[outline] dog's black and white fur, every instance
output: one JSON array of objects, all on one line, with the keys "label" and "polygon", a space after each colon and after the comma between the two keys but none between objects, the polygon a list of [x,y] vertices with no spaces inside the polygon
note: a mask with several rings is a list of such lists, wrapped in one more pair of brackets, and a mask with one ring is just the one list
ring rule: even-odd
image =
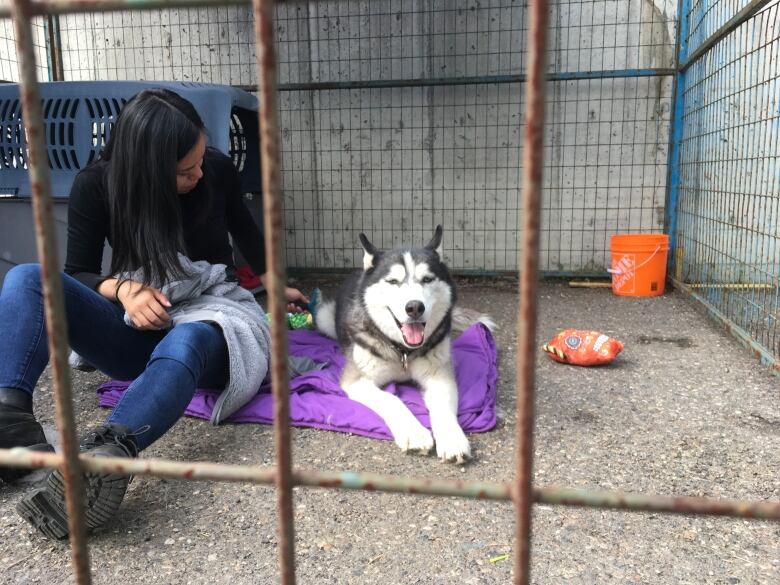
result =
[{"label": "dog's black and white fur", "polygon": [[[401,450],[429,452],[435,443],[438,457],[443,460],[461,462],[472,457],[469,442],[457,420],[458,394],[451,359],[449,334],[453,328],[462,329],[479,320],[492,328],[493,324],[488,317],[456,308],[456,287],[442,258],[442,226],[437,226],[433,239],[424,248],[406,248],[383,252],[374,247],[362,233],[359,237],[364,251],[363,270],[352,274],[342,286],[336,300],[324,301],[316,311],[316,326],[323,333],[338,340],[347,359],[340,384],[349,397],[373,410],[382,417]],[[382,390],[389,382],[415,381],[420,387],[430,415],[432,435],[414,416],[397,396]]]}]

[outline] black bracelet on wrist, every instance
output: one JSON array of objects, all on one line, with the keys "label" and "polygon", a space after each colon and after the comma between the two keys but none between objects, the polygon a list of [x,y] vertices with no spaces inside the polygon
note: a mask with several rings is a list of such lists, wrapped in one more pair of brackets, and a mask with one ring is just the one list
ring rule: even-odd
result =
[{"label": "black bracelet on wrist", "polygon": [[121,288],[124,284],[131,283],[132,281],[128,279],[125,279],[118,285],[115,292],[117,301],[122,302],[119,298],[119,292]]}]

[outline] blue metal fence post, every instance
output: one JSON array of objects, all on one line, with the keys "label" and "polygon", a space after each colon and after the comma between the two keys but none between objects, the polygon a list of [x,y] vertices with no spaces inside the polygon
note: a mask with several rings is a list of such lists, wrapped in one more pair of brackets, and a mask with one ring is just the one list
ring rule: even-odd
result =
[{"label": "blue metal fence post", "polygon": [[678,259],[677,224],[678,215],[677,206],[679,200],[681,151],[681,143],[683,135],[684,96],[685,86],[685,72],[681,69],[681,65],[686,62],[688,49],[688,15],[690,11],[690,0],[679,0],[678,5],[677,56],[676,66],[677,72],[674,79],[673,100],[668,167],[667,193],[665,223],[665,230],[669,237],[670,271],[673,275],[678,268],[677,263]]}]

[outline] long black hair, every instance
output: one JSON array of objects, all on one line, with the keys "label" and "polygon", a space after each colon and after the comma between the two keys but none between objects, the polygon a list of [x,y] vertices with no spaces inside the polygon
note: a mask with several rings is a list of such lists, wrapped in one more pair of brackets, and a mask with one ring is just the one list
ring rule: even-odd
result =
[{"label": "long black hair", "polygon": [[198,113],[190,102],[170,90],[156,88],[144,90],[135,96],[123,107],[100,158],[107,163],[106,179],[109,203],[113,253],[111,264],[112,274],[142,269],[145,283],[160,287],[167,281],[183,275],[177,252],[184,252],[183,230],[176,176],[176,164],[193,149],[204,132],[204,125]]}]

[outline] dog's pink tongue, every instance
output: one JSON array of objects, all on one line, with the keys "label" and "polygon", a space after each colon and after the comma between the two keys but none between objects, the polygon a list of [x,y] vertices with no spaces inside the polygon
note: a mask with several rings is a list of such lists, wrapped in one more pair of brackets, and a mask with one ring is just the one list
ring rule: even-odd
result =
[{"label": "dog's pink tongue", "polygon": [[419,345],[422,343],[424,335],[424,323],[414,322],[412,323],[405,323],[401,325],[401,330],[404,338],[407,343],[412,346]]}]

